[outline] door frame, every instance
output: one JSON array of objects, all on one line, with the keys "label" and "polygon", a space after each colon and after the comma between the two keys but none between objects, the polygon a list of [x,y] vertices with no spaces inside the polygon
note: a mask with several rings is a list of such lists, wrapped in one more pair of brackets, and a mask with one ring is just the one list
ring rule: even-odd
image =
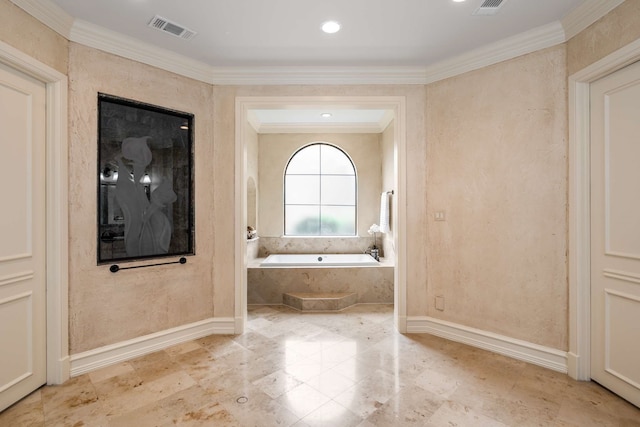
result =
[{"label": "door frame", "polygon": [[46,224],[46,276],[46,354],[47,384],[60,384],[70,378],[70,369],[68,335],[68,186],[67,91],[67,76],[0,40],[0,62],[32,77],[45,84],[46,90],[46,131],[45,140],[46,160],[45,184]]},{"label": "door frame", "polygon": [[569,77],[569,221],[569,337],[568,372],[571,377],[578,380],[591,380],[591,359],[590,355],[591,335],[591,308],[590,297],[591,293],[590,272],[590,155],[590,88],[591,82],[606,76],[640,59],[640,39],[639,39],[612,53]]},{"label": "door frame", "polygon": [[250,109],[279,108],[316,108],[341,106],[347,108],[363,108],[392,110],[394,114],[394,149],[397,154],[394,163],[394,177],[396,188],[393,202],[397,207],[397,215],[395,222],[394,242],[396,258],[394,272],[394,322],[398,332],[407,333],[407,285],[406,216],[406,98],[402,96],[240,96],[236,98],[235,113],[235,208],[236,227],[235,238],[235,334],[244,333],[247,316],[247,264],[245,224],[247,212],[246,199],[246,173],[247,165],[246,126],[249,126],[249,113]]}]

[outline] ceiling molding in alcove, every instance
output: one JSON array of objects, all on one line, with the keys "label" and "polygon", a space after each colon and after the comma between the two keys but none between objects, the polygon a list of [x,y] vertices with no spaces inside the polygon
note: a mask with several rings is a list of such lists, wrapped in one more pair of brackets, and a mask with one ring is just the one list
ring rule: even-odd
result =
[{"label": "ceiling molding in alcove", "polygon": [[[295,108],[261,109],[252,109],[247,112],[247,119],[252,128],[259,134],[288,133],[369,133],[378,134],[383,132],[394,118],[393,110],[357,108],[338,108],[329,106],[320,109],[316,108]],[[321,113],[330,113],[330,117],[326,118],[321,117]]]}]

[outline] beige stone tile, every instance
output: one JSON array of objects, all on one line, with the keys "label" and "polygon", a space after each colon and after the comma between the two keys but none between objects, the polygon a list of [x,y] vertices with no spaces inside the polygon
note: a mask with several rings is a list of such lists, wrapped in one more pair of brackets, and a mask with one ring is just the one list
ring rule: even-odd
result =
[{"label": "beige stone tile", "polygon": [[332,427],[336,426],[345,427],[352,427],[356,426],[362,422],[362,418],[358,416],[343,406],[334,401],[329,401],[306,416],[298,423],[295,425],[314,427]]},{"label": "beige stone tile", "polygon": [[40,396],[40,392],[38,390],[0,413],[0,426],[45,426],[45,421],[44,412]]},{"label": "beige stone tile", "polygon": [[123,362],[103,368],[88,373],[89,378],[94,384],[114,377],[132,373],[134,372],[133,366],[128,362]]},{"label": "beige stone tile", "polygon": [[351,357],[356,356],[358,352],[357,345],[355,342],[348,340],[343,340],[339,341],[323,341],[323,345],[319,351],[309,356],[309,359],[319,363],[323,363],[325,366],[332,365],[331,367],[343,362]]},{"label": "beige stone tile", "polygon": [[282,350],[284,344],[278,340],[272,340],[254,331],[249,331],[232,339],[243,347],[248,350],[260,350],[261,352],[265,352]]},{"label": "beige stone tile", "polygon": [[428,369],[416,377],[414,381],[415,385],[428,392],[444,399],[449,398],[458,388],[462,382],[461,380],[445,374],[433,369]]},{"label": "beige stone tile", "polygon": [[44,387],[41,392],[43,406],[45,417],[45,421],[64,417],[65,413],[70,412],[76,413],[86,406],[91,406],[91,408],[97,410],[100,405],[94,405],[98,400],[98,396],[95,388],[86,374],[78,377],[73,378],[62,385]]},{"label": "beige stone tile", "polygon": [[570,425],[607,427],[619,425],[619,419],[605,410],[589,403],[572,399],[565,399],[560,408],[557,418],[558,421],[566,423]]},{"label": "beige stone tile", "polygon": [[[575,386],[579,387],[580,383],[570,379],[567,375],[537,366],[529,364],[526,364],[517,380],[517,384],[526,384],[528,387],[544,391],[548,393],[560,393],[565,394],[571,391]],[[506,361],[499,366],[500,370],[505,363],[510,363]]]},{"label": "beige stone tile", "polygon": [[229,412],[238,422],[241,427],[289,426],[297,422],[300,418],[288,409],[273,399],[261,392],[252,391],[246,395],[246,402],[241,404],[244,400],[233,399],[225,402],[224,406]]},{"label": "beige stone tile", "polygon": [[65,385],[43,387],[0,414],[0,425],[71,426],[215,426],[244,427],[342,425],[349,426],[456,425],[565,426],[608,426],[639,427],[640,410],[595,383],[573,381],[565,375],[489,352],[424,334],[401,335],[394,331],[391,306],[357,306],[340,313],[301,314],[282,306],[249,307],[249,316],[257,329],[239,337],[212,335],[71,379]]},{"label": "beige stone tile", "polygon": [[199,381],[205,378],[213,377],[217,377],[223,374],[232,368],[223,361],[223,359],[214,357],[209,351],[204,348],[199,348],[199,349],[177,356],[174,360],[181,368],[185,372],[195,380]]},{"label": "beige stone tile", "polygon": [[331,400],[329,397],[323,394],[306,384],[301,384],[280,396],[280,397],[276,399],[276,402],[285,407],[299,418],[303,418]]},{"label": "beige stone tile", "polygon": [[358,382],[372,375],[378,370],[377,366],[362,361],[358,361],[355,357],[348,359],[332,368],[331,371],[336,372],[355,382]]},{"label": "beige stone tile", "polygon": [[252,384],[256,386],[267,395],[274,399],[303,383],[294,377],[281,370],[279,370],[262,378],[252,382]]},{"label": "beige stone tile", "polygon": [[118,396],[124,393],[130,392],[132,390],[143,385],[144,382],[133,368],[118,375],[113,376],[101,381],[93,383],[98,397],[103,401],[115,396]]},{"label": "beige stone tile", "polygon": [[130,363],[133,367],[140,378],[145,382],[152,381],[166,375],[174,374],[181,371],[184,367],[177,363],[176,363],[168,353],[164,351],[160,351],[132,360]]},{"label": "beige stone tile", "polygon": [[358,359],[358,361],[362,361],[372,366],[375,366],[379,368],[384,368],[394,364],[397,357],[396,352],[390,352],[388,348],[377,344],[369,348],[364,351],[360,352],[356,355],[356,359]]},{"label": "beige stone tile", "polygon": [[203,379],[198,382],[200,386],[217,399],[225,401],[247,395],[258,389],[247,376],[245,372],[236,370],[232,370],[219,377],[212,377]]},{"label": "beige stone tile", "polygon": [[110,419],[110,427],[148,426],[199,425],[214,425],[219,422],[226,426],[239,425],[224,406],[212,395],[200,387],[196,385],[160,400],[156,401],[130,412]]},{"label": "beige stone tile", "polygon": [[490,375],[485,377],[474,377],[466,380],[461,383],[449,399],[478,410],[482,410],[486,407],[491,408],[500,408],[502,404],[509,395],[515,381],[515,379],[508,377],[504,379]]},{"label": "beige stone tile", "polygon": [[247,329],[253,331],[258,331],[261,329],[269,327],[274,325],[274,322],[263,317],[257,317],[259,318],[254,318],[247,321],[246,324]]},{"label": "beige stone tile", "polygon": [[307,384],[327,396],[333,398],[344,392],[348,389],[355,385],[354,381],[334,371],[330,371],[324,372],[306,381]]},{"label": "beige stone tile", "polygon": [[147,383],[143,383],[139,386],[119,393],[112,393],[101,400],[105,409],[110,416],[114,416],[123,415],[162,399],[195,385],[195,381],[185,372],[176,373],[168,375]]},{"label": "beige stone tile", "polygon": [[280,321],[282,322],[270,322],[270,325],[256,330],[256,332],[270,339],[286,336],[293,333],[292,331],[296,326],[295,322]]},{"label": "beige stone tile", "polygon": [[287,365],[285,363],[286,356],[282,353],[278,352],[266,353],[265,355],[256,357],[247,364],[242,366],[242,368],[247,378],[252,382],[278,371],[287,369]]},{"label": "beige stone tile", "polygon": [[173,358],[179,355],[187,353],[196,350],[202,346],[196,341],[189,341],[187,342],[181,343],[170,347],[164,350],[171,358]]},{"label": "beige stone tile", "polygon": [[405,385],[400,384],[394,376],[381,370],[377,370],[371,375],[364,379],[333,399],[361,417],[366,418],[386,403],[392,397],[402,389]]},{"label": "beige stone tile", "polygon": [[402,390],[374,412],[366,420],[376,426],[424,426],[431,417],[443,403],[444,399],[434,394],[426,393],[421,389],[415,386],[411,386]]},{"label": "beige stone tile", "polygon": [[102,404],[96,401],[85,405],[77,406],[54,411],[45,412],[45,425],[58,426],[83,426],[81,425],[100,427],[109,427],[109,421]]},{"label": "beige stone tile", "polygon": [[327,365],[320,362],[315,362],[311,360],[307,359],[294,364],[288,365],[284,368],[287,373],[302,382],[306,382],[306,381],[331,369],[334,365],[331,364]]},{"label": "beige stone tile", "polygon": [[506,427],[507,425],[496,420],[480,414],[468,407],[452,401],[445,401],[424,426],[428,427],[457,426],[490,427]]}]

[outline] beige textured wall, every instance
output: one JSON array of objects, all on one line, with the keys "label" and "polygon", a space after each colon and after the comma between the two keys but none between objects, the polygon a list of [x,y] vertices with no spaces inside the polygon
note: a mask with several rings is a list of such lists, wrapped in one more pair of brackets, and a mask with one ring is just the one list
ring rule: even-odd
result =
[{"label": "beige textured wall", "polygon": [[[70,268],[69,272],[70,350],[72,354],[212,317],[216,313],[213,308],[214,294],[212,278],[213,242],[215,235],[214,196],[217,190],[211,165],[214,154],[212,122],[212,86],[76,44],[71,42],[69,62],[70,95],[69,100],[69,178]],[[110,273],[107,265],[96,266],[97,96],[98,92],[109,94],[195,114],[195,195],[196,255],[188,257],[188,264],[163,266]]]},{"label": "beige textured wall", "polygon": [[626,0],[616,8],[567,42],[567,71],[569,76],[622,47],[640,38],[640,0]]},{"label": "beige textured wall", "polygon": [[18,49],[32,57],[64,74],[67,74],[68,56],[68,41],[63,37],[31,16],[8,0],[0,0],[0,40]]},{"label": "beige textured wall", "polygon": [[[429,316],[559,349],[567,349],[567,328],[566,213],[567,171],[565,46],[561,45],[429,85],[427,89],[428,171],[427,187],[429,234],[428,244],[429,284]],[[444,312],[434,310],[435,295],[445,296]],[[435,211],[445,211],[446,221],[433,221]]]},{"label": "beige textured wall", "polygon": [[266,237],[279,237],[284,235],[283,222],[284,215],[283,200],[283,180],[284,170],[290,157],[300,148],[314,142],[327,142],[340,148],[350,156],[356,167],[358,182],[357,234],[362,237],[369,237],[368,230],[371,225],[378,222],[379,204],[379,197],[382,185],[380,139],[378,134],[306,134],[288,133],[286,134],[264,134],[259,136],[259,186],[261,190],[260,199],[259,221],[261,225],[260,234]]}]

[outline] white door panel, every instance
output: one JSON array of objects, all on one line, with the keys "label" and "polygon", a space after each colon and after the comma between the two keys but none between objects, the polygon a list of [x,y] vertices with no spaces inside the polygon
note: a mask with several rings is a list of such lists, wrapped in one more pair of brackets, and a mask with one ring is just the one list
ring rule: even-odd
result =
[{"label": "white door panel", "polygon": [[591,84],[591,332],[591,378],[640,407],[640,125],[640,63],[635,63]]},{"label": "white door panel", "polygon": [[45,85],[8,67],[0,64],[0,186],[0,377],[0,411],[44,384],[46,379],[45,224]]}]

